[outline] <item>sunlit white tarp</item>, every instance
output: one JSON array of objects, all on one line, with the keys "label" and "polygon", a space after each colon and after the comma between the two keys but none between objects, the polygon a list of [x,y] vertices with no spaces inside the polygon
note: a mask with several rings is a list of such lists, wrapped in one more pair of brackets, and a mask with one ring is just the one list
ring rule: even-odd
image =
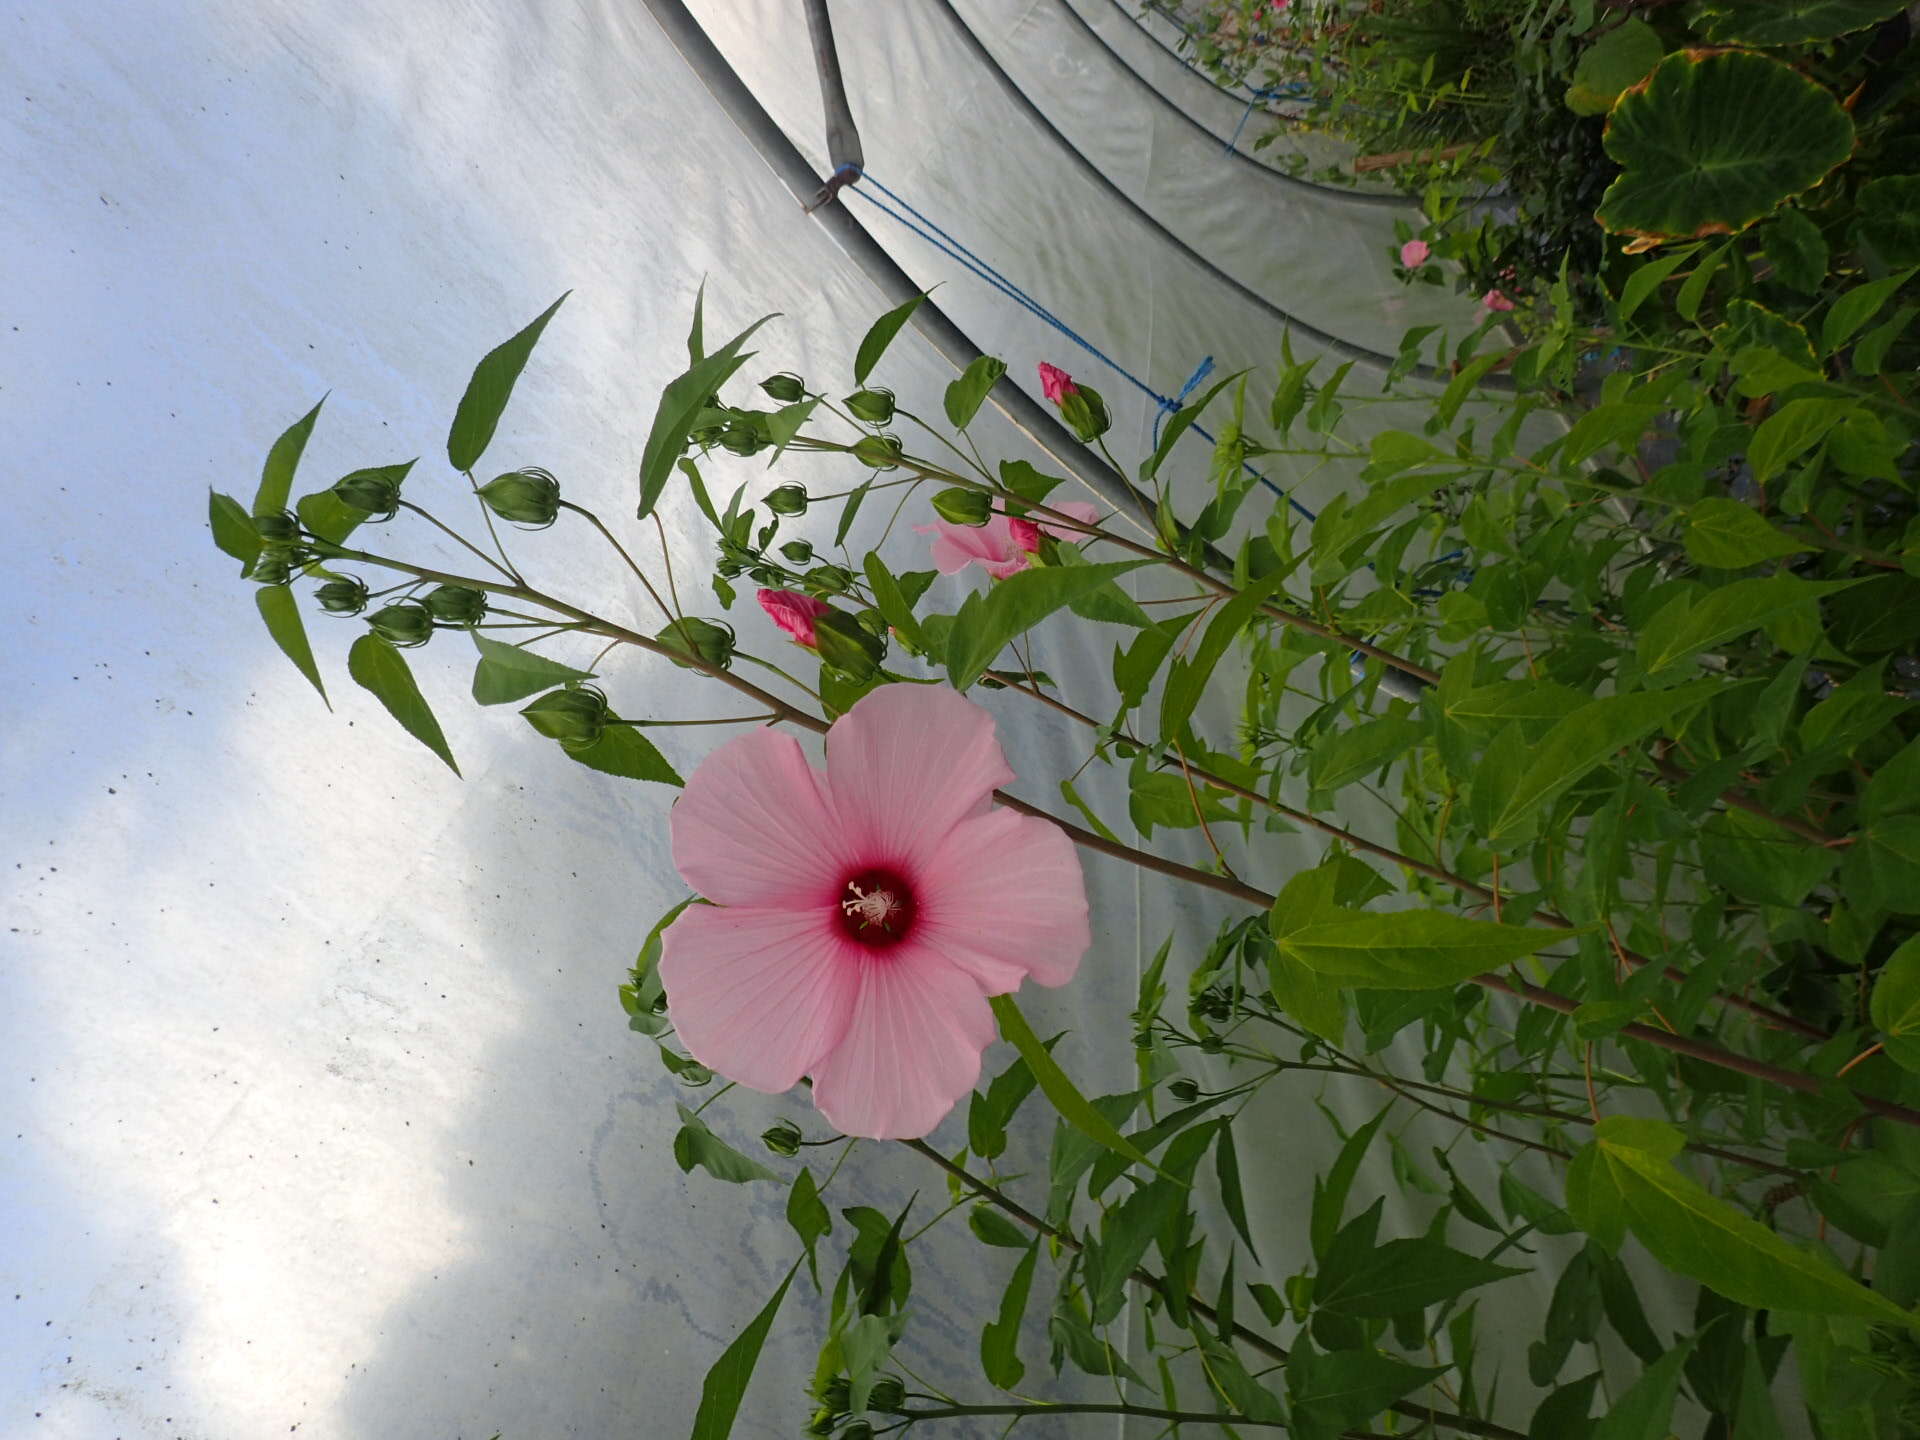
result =
[{"label": "sunlit white tarp", "polygon": [[[0,237],[7,258],[0,377],[7,468],[0,734],[0,1292],[0,1433],[30,1437],[673,1437],[685,1433],[705,1368],[768,1296],[796,1252],[776,1189],[683,1178],[669,1153],[681,1091],[624,1022],[613,993],[647,925],[684,893],[666,851],[667,794],[577,767],[509,714],[468,704],[465,642],[443,635],[414,661],[466,776],[452,776],[346,679],[343,650],[358,624],[312,619],[332,713],[273,649],[204,525],[208,487],[249,496],[268,443],[326,393],[296,494],[358,466],[423,456],[409,493],[469,523],[442,441],[473,361],[568,289],[485,463],[550,467],[574,497],[621,518],[658,390],[680,367],[694,288],[707,276],[710,335],[781,310],[748,377],[786,368],[841,384],[880,295],[790,199],[636,0],[29,2],[0,47]],[[870,167],[1164,394],[1205,357],[1270,376],[1283,330],[1100,190],[1011,101],[936,3],[839,6],[841,48]],[[958,0],[959,17],[1077,147],[1171,232],[1277,306],[1353,342],[1390,351],[1408,323],[1472,324],[1470,311],[1389,280],[1393,212],[1269,183],[1181,124],[1045,0]],[[1209,934],[1222,911],[1101,860],[1088,863],[1098,938],[1078,983],[1029,1007],[1090,1091],[1131,1082],[1124,1031],[1142,949]],[[1152,404],[919,241],[857,211],[981,344],[1025,376],[1048,358],[1107,390],[1123,457],[1148,441]],[[907,1359],[931,1379],[963,1385],[1005,1275],[951,1222],[922,1241]],[[786,0],[707,0],[696,8],[726,55],[810,156],[824,148],[801,14]],[[1329,1130],[1296,1084],[1241,1122],[1252,1209],[1283,1275]],[[736,1433],[787,1437],[801,1423],[823,1307],[807,1288],[780,1319]],[[580,524],[517,542],[531,576],[636,617],[645,600]],[[1055,718],[989,696],[1027,796],[1051,805],[1086,741]],[[916,1157],[864,1149],[830,1198],[936,1214],[946,1185]],[[615,703],[673,716],[728,713],[728,698],[644,657],[606,672]],[[1070,691],[1103,686],[1113,633],[1054,631],[1034,658]],[[1167,91],[1218,123],[1217,98],[1128,35],[1107,0],[1073,1]],[[882,377],[928,414],[951,371],[909,332]],[[738,1144],[801,1103],[733,1092],[707,1113]],[[1266,884],[1319,852],[1302,837],[1259,836],[1243,865]],[[690,503],[664,509],[683,587],[708,556]],[[470,563],[416,522],[377,538]],[[670,731],[663,746],[688,770],[716,732]],[[1095,769],[1082,789],[1118,825],[1123,792]],[[770,652],[778,639],[751,609],[734,613],[750,645]],[[985,417],[983,448],[1023,455],[1019,437]],[[1047,1143],[1036,1105],[1021,1146],[1036,1167]],[[1426,1210],[1395,1195],[1388,1223],[1420,1227]],[[761,482],[757,463],[713,467],[720,483]],[[1347,1117],[1370,1114],[1373,1095],[1334,1094]]]}]

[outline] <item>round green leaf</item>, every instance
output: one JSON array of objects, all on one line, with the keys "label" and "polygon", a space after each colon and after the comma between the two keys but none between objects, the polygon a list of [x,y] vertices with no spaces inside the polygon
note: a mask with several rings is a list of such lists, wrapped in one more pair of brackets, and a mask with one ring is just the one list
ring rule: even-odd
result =
[{"label": "round green leaf", "polygon": [[1751,52],[1687,50],[1666,57],[1645,82],[1621,95],[1608,121],[1604,145],[1624,171],[1608,188],[1596,217],[1606,230],[1663,240],[1742,231],[1789,198],[1813,186],[1850,156],[1854,135],[1852,121],[1829,92],[1778,61]]},{"label": "round green leaf", "polygon": [[1631,17],[1593,43],[1580,55],[1566,97],[1567,106],[1580,115],[1606,114],[1622,91],[1642,81],[1663,56],[1663,47],[1657,33],[1645,22]]},{"label": "round green leaf", "polygon": [[1705,7],[1704,33],[1716,43],[1761,46],[1781,46],[1823,41],[1866,27],[1899,13],[1905,7],[1904,0],[1771,0],[1763,6],[1744,0],[1733,3],[1722,2]]}]

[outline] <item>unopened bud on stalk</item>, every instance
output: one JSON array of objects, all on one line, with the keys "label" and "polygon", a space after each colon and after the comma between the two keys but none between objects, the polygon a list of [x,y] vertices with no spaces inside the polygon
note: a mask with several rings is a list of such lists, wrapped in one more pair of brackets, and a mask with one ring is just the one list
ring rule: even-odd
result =
[{"label": "unopened bud on stalk", "polygon": [[873,1382],[870,1390],[868,1408],[872,1411],[884,1413],[896,1413],[901,1410],[905,1399],[904,1385],[897,1377],[883,1376]]},{"label": "unopened bud on stalk", "polygon": [[746,457],[754,455],[769,443],[768,436],[756,425],[735,423],[728,426],[721,432],[718,441],[720,447],[737,456]]},{"label": "unopened bud on stalk", "polygon": [[984,492],[960,487],[954,487],[939,491],[932,498],[932,504],[937,514],[946,522],[971,527],[985,526],[992,513],[992,498]]},{"label": "unopened bud on stalk", "polygon": [[569,750],[580,750],[595,744],[603,736],[609,717],[607,701],[602,693],[591,686],[580,685],[549,692],[522,708],[520,713],[537,732],[556,741]]},{"label": "unopened bud on stalk", "polygon": [[271,544],[292,545],[299,537],[299,524],[290,512],[283,511],[276,513],[254,515],[253,526],[262,541]]},{"label": "unopened bud on stalk", "polygon": [[[735,643],[734,631],[725,625],[693,617],[685,617],[671,623],[654,636],[657,641],[682,655],[694,657],[713,667],[724,669],[730,666]],[[684,661],[673,660],[687,669]]]},{"label": "unopened bud on stalk", "polygon": [[373,520],[387,520],[397,511],[401,485],[392,475],[379,470],[361,470],[350,473],[335,483],[330,493],[349,508],[363,512]]},{"label": "unopened bud on stalk", "polygon": [[814,567],[806,573],[805,579],[810,588],[836,595],[844,594],[852,587],[853,577],[845,568],[830,563]]},{"label": "unopened bud on stalk", "polygon": [[1089,443],[1105,433],[1111,427],[1111,417],[1099,392],[1081,384],[1059,401],[1061,418],[1083,443]]},{"label": "unopened bud on stalk", "polygon": [[791,563],[797,565],[806,565],[812,562],[814,551],[810,542],[803,540],[795,540],[784,543],[780,548],[780,553]]},{"label": "unopened bud on stalk", "polygon": [[853,617],[839,611],[830,610],[814,617],[815,648],[824,662],[856,681],[866,680],[874,674],[885,652],[884,645]]},{"label": "unopened bud on stalk", "polygon": [[408,600],[388,605],[368,618],[368,624],[373,632],[396,646],[410,648],[425,644],[433,634],[433,619],[431,614],[420,602]]},{"label": "unopened bud on stalk", "polygon": [[795,484],[782,485],[764,496],[764,502],[769,511],[777,515],[788,516],[804,513],[808,504],[808,495],[803,486]]},{"label": "unopened bud on stalk", "polygon": [[797,1154],[803,1138],[801,1130],[790,1121],[782,1120],[762,1133],[761,1139],[768,1150],[783,1157],[791,1157]]},{"label": "unopened bud on stalk", "polygon": [[262,585],[279,585],[288,583],[291,579],[293,559],[292,546],[271,546],[262,550],[253,563],[247,577]]},{"label": "unopened bud on stalk", "polygon": [[435,619],[444,623],[470,626],[479,622],[486,614],[487,600],[484,592],[470,587],[453,585],[441,585],[424,596],[424,603]]},{"label": "unopened bud on stalk", "polygon": [[863,422],[877,426],[888,424],[894,416],[896,406],[894,392],[886,389],[862,389],[845,398],[845,403],[850,413]]},{"label": "unopened bud on stalk", "polygon": [[800,400],[805,394],[805,381],[788,371],[764,379],[759,386],[771,399],[783,403],[791,403]]},{"label": "unopened bud on stalk", "polygon": [[560,488],[556,478],[544,469],[530,467],[498,476],[479,489],[479,496],[494,514],[514,524],[535,528],[551,525],[557,517],[560,506]]},{"label": "unopened bud on stalk", "polygon": [[1199,1093],[1198,1084],[1190,1079],[1182,1078],[1173,1081],[1169,1086],[1169,1094],[1176,1100],[1184,1104],[1197,1100]]},{"label": "unopened bud on stalk", "polygon": [[866,435],[851,448],[854,457],[870,468],[878,470],[892,469],[897,465],[903,453],[903,446],[898,437],[888,434]]},{"label": "unopened bud on stalk", "polygon": [[368,592],[365,583],[354,576],[327,581],[316,590],[315,597],[322,609],[329,613],[347,616],[359,614],[367,604]]}]

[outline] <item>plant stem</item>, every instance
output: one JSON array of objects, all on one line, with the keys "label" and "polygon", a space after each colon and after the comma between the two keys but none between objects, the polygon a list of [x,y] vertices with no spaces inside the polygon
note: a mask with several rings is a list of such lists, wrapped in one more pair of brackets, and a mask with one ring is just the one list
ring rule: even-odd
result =
[{"label": "plant stem", "polygon": [[[903,1410],[898,1412],[914,1421],[987,1415],[1038,1416],[1053,1414],[1097,1414],[1134,1415],[1180,1423],[1288,1429],[1289,1422],[1280,1420],[1262,1420],[1229,1413],[1208,1413],[1180,1411],[1122,1403],[1066,1402],[1040,1404],[961,1405]],[[1342,1432],[1346,1440],[1388,1440],[1388,1437],[1369,1436],[1364,1432]]]}]

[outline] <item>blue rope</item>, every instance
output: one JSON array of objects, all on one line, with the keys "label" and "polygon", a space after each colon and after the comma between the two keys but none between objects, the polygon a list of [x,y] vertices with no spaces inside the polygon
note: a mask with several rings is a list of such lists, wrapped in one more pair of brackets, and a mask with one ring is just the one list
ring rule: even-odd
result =
[{"label": "blue rope", "polygon": [[[1066,323],[992,265],[868,172],[844,165],[835,174],[849,174],[887,198],[880,201],[866,188],[854,188],[841,192],[855,194],[925,240],[1088,353],[1152,401],[1159,409],[1154,428],[1156,449],[1162,420],[1181,409],[1186,399],[1213,367],[1212,356],[1203,360],[1175,398],[1160,393]],[[1318,517],[1245,460],[1241,468],[1311,522]],[[1215,437],[1197,422],[1187,427],[1209,445],[1217,443]]]}]

